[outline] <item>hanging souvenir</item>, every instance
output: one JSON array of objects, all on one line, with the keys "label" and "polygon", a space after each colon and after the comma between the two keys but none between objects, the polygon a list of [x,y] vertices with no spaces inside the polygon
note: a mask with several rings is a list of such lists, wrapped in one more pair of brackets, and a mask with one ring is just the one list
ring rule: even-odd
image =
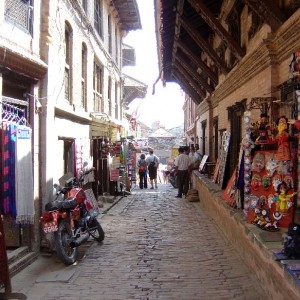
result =
[{"label": "hanging souvenir", "polygon": [[280,185],[282,181],[278,175],[275,175],[272,180],[272,184],[275,191],[277,191],[278,186]]},{"label": "hanging souvenir", "polygon": [[279,161],[279,163],[277,169],[278,174],[283,175],[287,175],[292,173],[292,161]]},{"label": "hanging souvenir", "polygon": [[268,206],[271,210],[272,206],[273,202],[274,204],[274,200],[273,200],[275,196],[273,195],[275,194],[269,194],[267,199],[268,205]]},{"label": "hanging souvenir", "polygon": [[249,197],[250,206],[253,210],[254,209],[258,206],[259,202],[259,197],[255,195],[251,194]]},{"label": "hanging souvenir", "polygon": [[282,183],[278,185],[277,190],[277,194],[278,194],[275,198],[274,196],[274,200],[276,204],[276,211],[277,211],[284,215],[288,215],[289,213],[289,209],[293,204],[292,200],[293,196],[297,194],[296,192],[295,192],[291,194],[287,194],[288,190],[288,188],[287,184],[283,181]]},{"label": "hanging souvenir", "polygon": [[265,153],[266,166],[265,167],[267,172],[267,176],[272,177],[274,174],[278,166],[278,162],[275,158],[275,157],[274,153],[266,152],[268,153]]},{"label": "hanging souvenir", "polygon": [[293,189],[294,187],[293,179],[292,176],[288,175],[287,174],[284,178],[284,180],[283,180],[287,185],[288,190]]},{"label": "hanging souvenir", "polygon": [[254,191],[257,191],[261,185],[261,178],[258,174],[254,174],[251,181],[251,186]]},{"label": "hanging souvenir", "polygon": [[271,184],[271,178],[269,176],[265,175],[264,175],[262,179],[262,185],[264,189],[264,190],[268,190]]},{"label": "hanging souvenir", "polygon": [[264,169],[265,165],[265,158],[263,153],[259,152],[255,154],[253,160],[252,165],[252,169],[253,171],[260,172]]},{"label": "hanging souvenir", "polygon": [[278,220],[282,219],[283,215],[278,211],[274,211],[273,213],[273,217],[276,221],[280,221]]},{"label": "hanging souvenir", "polygon": [[291,156],[289,144],[288,122],[288,120],[285,116],[281,116],[277,121],[277,127],[278,133],[276,136],[275,140],[276,140],[278,144],[278,148],[276,156],[277,161],[287,161],[291,159]]},{"label": "hanging souvenir", "polygon": [[261,207],[264,207],[266,205],[267,201],[266,196],[265,195],[261,195],[259,199],[259,203]]},{"label": "hanging souvenir", "polygon": [[254,220],[253,218],[252,224],[257,225],[258,225],[258,224],[261,220],[262,215],[261,214],[261,209],[257,207],[254,209]]}]

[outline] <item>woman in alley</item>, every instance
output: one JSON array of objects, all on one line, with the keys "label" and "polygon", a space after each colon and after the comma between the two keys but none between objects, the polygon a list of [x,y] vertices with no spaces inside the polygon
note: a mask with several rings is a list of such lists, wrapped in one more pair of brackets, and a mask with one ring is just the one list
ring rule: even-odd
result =
[{"label": "woman in alley", "polygon": [[155,155],[153,149],[149,150],[149,155],[146,159],[146,160],[148,167],[149,175],[150,179],[151,189],[154,189],[154,184],[156,189],[157,187],[157,172],[159,165],[160,161],[158,157]]},{"label": "woman in alley", "polygon": [[145,154],[142,153],[139,160],[138,161],[139,182],[139,185],[140,189],[144,189],[143,188],[147,189],[147,163],[145,158]]}]

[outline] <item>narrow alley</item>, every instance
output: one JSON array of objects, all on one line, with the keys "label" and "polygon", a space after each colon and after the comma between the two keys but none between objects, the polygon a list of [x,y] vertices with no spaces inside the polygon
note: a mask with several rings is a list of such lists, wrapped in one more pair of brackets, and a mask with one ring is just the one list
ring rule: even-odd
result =
[{"label": "narrow alley", "polygon": [[62,299],[66,300],[83,299],[111,300],[116,299],[185,299],[189,300],[216,299],[267,299],[254,274],[246,266],[230,244],[222,235],[215,224],[205,213],[201,208],[201,202],[192,203],[184,199],[175,198],[176,190],[169,185],[161,185],[156,190],[142,190],[135,188],[129,196],[123,198],[105,214],[101,215],[100,221],[106,233],[104,243],[100,245],[96,242],[90,241],[89,246],[81,249],[83,257],[77,264],[68,267],[63,265],[55,255],[43,255],[30,266],[12,278],[13,291],[23,293],[31,300],[47,300]]}]

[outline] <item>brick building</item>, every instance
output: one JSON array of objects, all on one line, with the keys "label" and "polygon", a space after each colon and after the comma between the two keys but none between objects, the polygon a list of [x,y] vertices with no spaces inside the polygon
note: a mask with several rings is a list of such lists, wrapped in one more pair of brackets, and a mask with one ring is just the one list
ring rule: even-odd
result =
[{"label": "brick building", "polygon": [[[38,110],[39,104],[37,100],[41,91],[41,83],[47,72],[47,63],[41,59],[40,50],[41,34],[40,29],[41,11],[40,2],[36,0],[35,7],[31,6],[31,1],[11,1],[0,4],[0,54],[2,58],[0,65],[0,88],[1,134],[0,169],[1,185],[0,189],[1,215],[3,217],[6,246],[12,249],[25,246],[37,251],[38,245],[35,229],[37,228],[40,209],[40,180],[39,171],[40,157],[39,148],[40,144],[39,137],[39,117]],[[8,141],[17,143],[19,149],[23,148],[27,152],[22,154],[15,148],[15,144],[7,143]],[[21,130],[26,130],[23,141],[20,134]],[[24,206],[22,210],[17,210],[20,201]],[[24,148],[23,142],[29,142]],[[32,257],[28,256],[26,260],[30,261]]]},{"label": "brick building", "polygon": [[[39,225],[38,221],[45,204],[53,199],[53,186],[63,174],[70,172],[75,175],[85,166],[96,167],[95,179],[92,183],[95,196],[100,195],[110,189],[108,160],[105,151],[108,145],[126,135],[123,117],[129,94],[133,99],[135,90],[144,90],[143,95],[139,92],[139,97],[145,96],[147,86],[139,81],[133,86],[126,86],[122,69],[124,63],[123,54],[123,39],[130,30],[141,29],[141,23],[137,4],[135,0],[118,1],[98,0],[93,1],[81,0],[48,1],[18,0],[6,0],[0,7],[0,51],[1,55],[0,72],[0,85],[2,121],[17,120],[19,125],[25,125],[29,128],[26,136],[31,138],[28,151],[30,166],[23,177],[31,183],[24,186],[27,194],[31,193],[26,204],[33,211],[15,227],[15,220],[22,217],[9,209],[4,194],[5,179],[1,181],[1,215],[5,215],[6,244],[13,249],[24,248],[38,252],[40,244]],[[9,182],[15,183],[23,170],[16,159],[15,178],[8,178]],[[134,49],[125,45],[124,56],[134,58]],[[6,154],[1,150],[1,166],[4,166]],[[5,175],[6,167],[1,168],[1,177]],[[1,149],[5,148],[4,139],[1,139]],[[27,263],[33,258],[26,257]],[[135,63],[133,58],[131,64]]]},{"label": "brick building", "polygon": [[297,29],[299,25],[300,5],[298,1],[245,1],[235,1],[231,0],[221,1],[172,1],[166,5],[160,0],[156,1],[157,27],[161,29],[157,37],[162,78],[165,82],[172,81],[179,83],[186,93],[186,101],[184,106],[185,116],[185,130],[190,142],[199,143],[201,155],[207,154],[213,163],[218,159],[224,130],[231,132],[229,167],[227,176],[231,175],[236,165],[242,139],[245,133],[245,125],[243,119],[244,112],[250,109],[252,122],[256,122],[261,112],[266,112],[270,117],[270,123],[274,123],[280,115],[285,115],[289,118],[295,118],[298,114],[296,89],[300,86],[289,72],[293,54],[299,50],[299,33]]},{"label": "brick building", "polygon": [[[214,174],[214,178],[208,178],[195,171],[192,175],[203,206],[247,262],[259,276],[260,281],[276,299],[287,297],[290,292],[291,299],[297,299],[299,295],[298,287],[289,276],[284,279],[285,268],[276,262],[270,250],[266,245],[258,248],[260,230],[271,231],[269,228],[255,222],[255,212],[264,212],[272,222],[280,226],[275,229],[283,232],[293,219],[299,222],[299,151],[296,127],[292,126],[285,130],[286,142],[284,146],[289,156],[285,157],[281,156],[280,123],[287,127],[286,120],[280,116],[299,120],[300,86],[299,76],[300,2],[292,0],[282,1],[193,0],[169,1],[155,0],[158,49],[161,79],[167,84],[174,81],[178,83],[186,93],[186,99],[184,107],[185,119],[185,134],[189,137],[188,143],[199,143],[201,155],[208,155],[211,162],[218,162],[219,169]],[[298,195],[289,202],[289,209],[282,210],[271,202],[282,184],[286,183],[288,176],[290,181],[289,192],[297,191]],[[261,126],[260,116],[264,112],[268,117],[268,129],[260,130],[258,137],[268,136],[263,144],[252,138],[255,127]],[[257,153],[265,164],[260,171],[256,169],[255,158]],[[267,173],[267,164],[276,161],[276,165],[273,173]],[[285,289],[280,296],[276,287],[280,284]],[[231,202],[226,199],[226,191],[230,191]],[[289,166],[283,171],[282,165]],[[256,187],[255,179],[259,182]]]}]

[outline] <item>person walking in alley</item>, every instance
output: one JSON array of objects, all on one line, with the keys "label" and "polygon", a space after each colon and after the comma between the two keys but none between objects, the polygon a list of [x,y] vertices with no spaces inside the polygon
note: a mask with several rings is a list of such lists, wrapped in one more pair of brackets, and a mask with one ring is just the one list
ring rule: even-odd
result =
[{"label": "person walking in alley", "polygon": [[191,160],[192,160],[193,165],[192,168],[194,170],[198,170],[199,168],[199,167],[201,160],[200,154],[197,152],[195,146],[192,144],[191,143],[189,155]]},{"label": "person walking in alley", "polygon": [[183,147],[179,147],[178,152],[179,150],[179,154],[175,159],[174,165],[175,165],[177,176],[177,181],[178,193],[176,197],[177,198],[182,198],[182,196],[187,194],[189,187],[190,169],[192,166],[192,161],[190,157],[186,154],[185,153],[185,148]]},{"label": "person walking in alley", "polygon": [[[191,164],[192,164],[190,169],[193,170],[198,170],[201,162],[201,157],[199,153],[196,150],[195,146],[192,143],[190,146],[189,158],[190,156]],[[189,185],[191,189],[193,185],[192,180],[192,175],[191,177],[192,172],[190,172]]]},{"label": "person walking in alley", "polygon": [[142,153],[139,160],[138,161],[137,166],[138,164],[139,180],[139,185],[140,189],[144,189],[143,188],[147,189],[147,163],[145,158],[145,154]]},{"label": "person walking in alley", "polygon": [[156,189],[157,187],[157,172],[160,161],[159,158],[155,155],[153,149],[149,150],[149,155],[146,159],[147,164],[148,166],[148,170],[150,179],[151,189],[154,189],[154,184]]}]

